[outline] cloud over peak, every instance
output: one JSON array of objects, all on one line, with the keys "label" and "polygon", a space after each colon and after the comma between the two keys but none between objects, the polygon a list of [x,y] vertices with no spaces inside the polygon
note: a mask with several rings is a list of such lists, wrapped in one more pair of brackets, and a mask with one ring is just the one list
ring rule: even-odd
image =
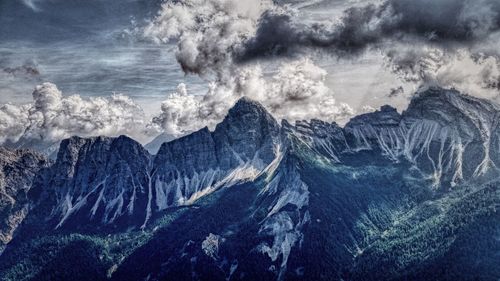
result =
[{"label": "cloud over peak", "polygon": [[336,102],[334,93],[325,85],[326,71],[316,65],[310,59],[302,59],[281,64],[275,76],[265,78],[259,66],[246,67],[239,70],[228,80],[223,83],[212,83],[206,95],[199,96],[189,94],[184,84],[179,85],[177,91],[168,96],[161,106],[161,114],[153,118],[153,124],[169,134],[178,136],[191,132],[204,126],[213,127],[222,120],[231,106],[243,95],[261,103],[278,119],[299,120],[317,118],[327,121],[344,121],[354,114],[354,110],[346,104]]},{"label": "cloud over peak", "polygon": [[[497,46],[500,41],[500,3],[496,0],[420,0],[391,0],[371,1],[350,5],[337,17],[303,18],[302,14],[309,5],[283,4],[288,1],[254,0],[250,1],[228,0],[178,0],[164,2],[158,14],[144,29],[143,35],[159,43],[176,44],[175,58],[184,73],[199,75],[209,83],[205,93],[191,93],[189,85],[180,84],[174,92],[169,94],[158,109],[159,113],[151,118],[132,100],[122,95],[100,98],[82,98],[78,95],[64,96],[55,85],[47,83],[37,87],[33,94],[33,103],[28,105],[4,105],[0,107],[0,142],[14,142],[25,139],[56,141],[70,136],[113,135],[126,134],[140,140],[162,132],[175,138],[206,126],[213,127],[222,120],[230,107],[243,95],[262,103],[276,118],[294,120],[315,118],[342,122],[355,113],[349,104],[338,102],[335,92],[342,93],[343,89],[333,89],[328,86],[336,67],[348,74],[352,84],[365,80],[370,95],[378,90],[371,90],[380,84],[375,73],[367,79],[361,76],[369,71],[376,72],[377,68],[350,70],[357,66],[356,60],[376,56],[370,63],[380,64],[378,69],[400,79],[396,85],[384,86],[387,92],[377,93],[381,98],[406,99],[405,90],[428,84],[458,89],[473,95],[497,99],[500,87],[500,55]],[[332,59],[326,67],[319,59]],[[318,1],[326,5],[334,5],[328,1]],[[370,98],[360,98],[362,103]]]},{"label": "cloud over peak", "polygon": [[24,105],[7,104],[0,107],[0,143],[31,143],[35,142],[56,143],[61,140],[76,135],[84,137],[100,135],[109,136],[128,135],[143,142],[160,133],[164,133],[173,138],[182,136],[207,126],[212,128],[224,118],[228,111],[240,97],[246,96],[261,103],[278,119],[298,120],[316,118],[328,121],[346,121],[355,111],[346,104],[337,103],[334,94],[325,84],[326,71],[315,65],[310,59],[302,59],[281,64],[275,76],[265,78],[259,65],[239,69],[223,83],[210,83],[206,95],[196,95],[189,93],[186,85],[180,84],[175,92],[168,95],[161,105],[159,114],[152,117],[146,116],[142,108],[125,95],[113,95],[107,98],[100,97],[84,99],[78,95],[65,96],[53,83],[40,84],[33,92],[33,103]]}]

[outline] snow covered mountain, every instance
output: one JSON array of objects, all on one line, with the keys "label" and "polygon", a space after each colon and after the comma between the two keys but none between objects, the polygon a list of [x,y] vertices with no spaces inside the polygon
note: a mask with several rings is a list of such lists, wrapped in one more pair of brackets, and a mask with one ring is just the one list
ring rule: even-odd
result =
[{"label": "snow covered mountain", "polygon": [[[141,145],[127,137],[85,139],[74,137],[62,142],[56,161],[50,168],[41,171],[30,189],[30,212],[0,258],[0,276],[5,279],[45,280],[58,279],[62,280],[90,278],[97,280],[426,280],[496,280],[500,277],[499,262],[499,218],[500,194],[498,190],[500,137],[498,121],[500,106],[450,90],[432,88],[417,94],[402,115],[388,105],[378,111],[355,117],[344,127],[318,120],[279,123],[259,104],[245,98],[239,100],[213,132],[206,128],[187,136],[163,144],[156,155],[149,154]],[[47,247],[52,249],[42,261],[34,256]]]}]

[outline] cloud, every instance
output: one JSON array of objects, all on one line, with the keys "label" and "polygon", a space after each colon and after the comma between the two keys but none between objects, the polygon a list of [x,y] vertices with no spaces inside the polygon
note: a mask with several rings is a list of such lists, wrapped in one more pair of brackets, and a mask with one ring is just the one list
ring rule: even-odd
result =
[{"label": "cloud", "polygon": [[157,17],[145,29],[145,35],[160,42],[177,41],[177,59],[185,73],[203,74],[209,73],[216,74],[219,78],[239,67],[236,63],[248,62],[261,57],[290,56],[310,54],[312,50],[322,50],[338,57],[349,59],[351,55],[357,55],[367,49],[375,49],[385,51],[395,44],[401,45],[439,48],[448,51],[470,48],[496,38],[500,30],[500,2],[493,0],[437,0],[387,0],[377,4],[371,3],[346,9],[341,17],[333,20],[305,21],[299,16],[301,11],[288,5],[279,5],[268,1],[260,0],[244,2],[233,0],[182,0],[164,3]]},{"label": "cloud", "polygon": [[490,35],[494,32],[498,31],[500,26],[500,3],[495,0],[479,0],[475,1],[465,0],[443,0],[439,1],[425,0],[420,1],[400,0],[392,0],[386,3],[388,9],[392,9],[392,13],[395,17],[395,21],[389,24],[384,23],[386,32],[397,32],[419,36],[440,43],[456,42],[471,43],[486,39]]},{"label": "cloud", "polygon": [[384,47],[387,42],[409,43],[413,45],[415,41],[438,45],[447,48],[468,46],[483,42],[500,31],[500,2],[493,0],[443,0],[439,1],[429,0],[388,0],[379,4],[370,4],[352,7],[345,10],[342,17],[336,20],[311,22],[303,22],[298,15],[301,11],[285,6],[280,6],[263,0],[245,2],[230,0],[185,0],[165,3],[157,17],[145,30],[146,35],[160,41],[178,40],[177,58],[184,71],[199,74],[210,68],[222,69],[235,59],[241,62],[264,56],[288,55],[303,51],[307,52],[307,48],[318,48],[339,55],[355,54],[372,47]]},{"label": "cloud", "polygon": [[[350,115],[354,111],[346,104],[337,104],[331,91],[325,85],[326,71],[316,66],[308,59],[283,64],[274,77],[265,77],[258,64],[241,64],[262,52],[279,54],[294,44],[299,35],[294,33],[298,28],[294,24],[296,10],[286,6],[280,6],[264,0],[251,1],[221,0],[185,0],[165,3],[157,16],[145,29],[144,34],[160,43],[176,42],[177,46],[176,58],[184,72],[203,76],[215,75],[215,79],[204,96],[197,96],[187,93],[186,86],[182,85],[162,103],[162,113],[153,119],[153,126],[177,137],[200,128],[205,125],[212,127],[221,120],[236,100],[242,96],[247,96],[262,103],[278,118],[284,118],[292,120],[315,118],[321,118],[329,121],[338,120]],[[266,32],[272,28],[272,32]]]},{"label": "cloud", "polygon": [[306,52],[303,48],[319,48],[343,55],[361,51],[369,43],[374,43],[380,39],[382,30],[379,17],[383,17],[385,13],[379,6],[371,5],[360,8],[353,8],[346,11],[341,23],[326,22],[302,23],[298,15],[300,11],[287,5],[281,6],[265,0],[246,1],[228,0],[184,0],[165,3],[157,16],[144,30],[145,36],[159,42],[176,42],[177,46],[176,58],[184,72],[205,75],[209,73],[219,76],[229,73],[236,67],[234,64],[248,62],[260,57],[290,55]]},{"label": "cloud", "polygon": [[276,74],[272,77],[264,77],[263,73],[259,66],[253,66],[239,69],[231,80],[227,80],[223,83],[211,83],[208,93],[202,96],[196,96],[188,93],[185,84],[179,85],[177,91],[169,96],[161,105],[162,113],[153,118],[153,124],[156,128],[176,137],[186,134],[206,126],[213,127],[224,118],[229,108],[243,95],[262,103],[277,119],[299,120],[317,118],[327,121],[345,121],[354,114],[354,110],[348,105],[344,103],[336,103],[334,94],[325,84],[326,71],[315,65],[308,59],[301,59],[291,62],[283,63]]},{"label": "cloud", "polygon": [[262,0],[249,1],[227,0],[186,0],[164,3],[157,17],[146,27],[144,32],[146,37],[153,38],[159,42],[177,41],[177,48],[176,57],[184,72],[199,74],[220,74],[231,68],[232,57],[234,52],[245,38],[252,35],[255,31],[257,21],[263,12],[274,5],[270,1]]},{"label": "cloud", "polygon": [[39,0],[21,0],[22,3],[29,8],[35,12],[39,12],[40,10],[40,9],[37,4],[41,1]]},{"label": "cloud", "polygon": [[294,53],[305,48],[319,48],[338,55],[355,54],[372,47],[378,48],[386,42],[400,42],[412,43],[416,41],[435,44],[448,48],[469,46],[480,43],[494,35],[500,30],[500,2],[493,0],[481,0],[477,1],[461,0],[423,0],[419,1],[407,0],[389,0],[379,4],[370,4],[359,7],[352,7],[346,10],[338,22],[318,22],[310,24],[303,24],[298,21],[292,12],[282,13],[277,13],[270,11],[265,12],[259,20],[257,31],[254,37],[245,41],[242,58],[249,59],[261,56]]},{"label": "cloud", "polygon": [[[496,98],[499,88],[498,65],[498,50],[494,47],[500,30],[500,3],[495,0],[446,0],[438,1],[388,0],[349,7],[338,19],[304,20],[300,15],[302,11],[291,6],[264,1],[200,0],[182,0],[165,3],[157,17],[145,30],[146,35],[160,42],[177,42],[176,57],[184,72],[202,75],[215,74],[216,78],[206,96],[194,96],[187,93],[186,87],[182,86],[162,104],[162,113],[154,119],[155,126],[175,135],[181,135],[207,124],[212,125],[220,121],[230,105],[239,97],[245,95],[262,103],[277,117],[291,120],[317,118],[329,121],[342,120],[353,114],[353,110],[346,104],[337,103],[332,92],[325,84],[326,71],[318,67],[310,60],[299,58],[315,55],[317,51],[348,61],[367,51],[382,52],[387,59],[386,64],[404,83],[453,87],[473,95]],[[295,62],[283,63],[277,74],[266,78],[258,66],[260,58],[291,57]],[[406,84],[381,95],[393,97],[405,96]],[[490,42],[488,52],[484,51],[486,42]]]},{"label": "cloud", "polygon": [[1,70],[5,73],[3,74],[9,74],[13,76],[39,76],[40,72],[36,67],[31,65],[26,64],[21,66],[15,67],[6,67]]},{"label": "cloud", "polygon": [[304,52],[310,52],[312,48],[324,50],[336,55],[341,56],[359,53],[362,50],[369,44],[375,43],[381,39],[380,29],[372,21],[375,17],[377,10],[376,5],[369,5],[362,8],[354,8],[346,10],[341,23],[333,22],[317,22],[310,24],[302,24],[296,15],[298,12],[291,9],[280,9],[270,10],[264,13],[258,22],[258,27],[254,37],[250,38],[243,43],[244,47],[236,55],[239,61],[247,61],[266,56],[293,55]]},{"label": "cloud", "polygon": [[355,113],[351,107],[344,103],[339,104],[335,101],[334,94],[325,84],[327,73],[325,70],[317,66],[310,59],[302,59],[300,60],[283,64],[276,75],[268,82],[266,90],[260,99],[264,104],[268,106],[273,114],[278,117],[290,120],[297,120],[317,118],[327,121],[342,121],[352,116]]},{"label": "cloud", "polygon": [[461,49],[454,52],[446,52],[439,48],[425,47],[423,48],[418,47],[414,48],[400,48],[396,51],[389,51],[387,56],[390,66],[396,74],[400,76],[402,80],[427,86],[432,86],[436,85],[449,88],[453,87],[462,92],[480,97],[492,99],[498,99],[500,86],[500,61],[498,56],[494,55],[487,55],[483,53],[475,53],[467,49]]},{"label": "cloud", "polygon": [[29,105],[18,106],[10,104],[5,104],[0,106],[0,145],[8,141],[13,143],[18,141],[24,133],[29,124],[28,120],[29,116],[28,109],[29,111]]},{"label": "cloud", "polygon": [[177,91],[169,95],[166,100],[161,103],[161,114],[152,118],[152,125],[154,126],[159,130],[164,132],[170,136],[181,136],[199,129],[205,125],[209,125],[215,118],[211,118],[210,114],[204,116],[203,103],[203,97],[190,94],[189,95],[185,84],[179,84]]},{"label": "cloud", "polygon": [[390,92],[388,96],[388,97],[392,98],[397,97],[404,94],[404,88],[401,86],[395,88],[391,88]]},{"label": "cloud", "polygon": [[[388,59],[388,67],[405,82],[427,85],[431,84],[443,87],[454,87],[464,92],[481,97],[497,98],[500,89],[498,71],[500,54],[497,47],[500,40],[500,2],[495,0],[444,0],[440,1],[428,0],[417,1],[409,0],[388,0],[378,4],[371,4],[348,8],[337,21],[302,23],[296,15],[296,11],[280,10],[285,12],[266,11],[259,20],[255,36],[244,41],[243,46],[236,55],[242,61],[248,61],[261,57],[286,55],[299,55],[319,50],[340,58],[350,60],[366,50],[381,51]],[[391,96],[401,95],[403,91],[401,86],[388,94]]]},{"label": "cloud", "polygon": [[50,83],[45,83],[36,87],[33,93],[33,104],[19,105],[6,104],[0,107],[0,143],[14,143],[19,142],[28,143],[35,142],[56,143],[61,140],[75,135],[84,136],[94,136],[98,135],[113,136],[124,134],[134,137],[140,140],[152,135],[153,131],[147,129],[147,120],[142,109],[129,98],[122,95],[114,95],[108,98],[101,97],[84,99],[77,95],[64,97],[57,87]]},{"label": "cloud", "polygon": [[98,135],[113,136],[125,134],[141,141],[147,140],[159,133],[165,133],[172,137],[182,136],[207,126],[213,129],[223,118],[238,99],[245,96],[260,102],[278,119],[298,120],[316,118],[328,121],[344,121],[355,113],[347,104],[336,102],[334,93],[325,85],[326,71],[315,65],[309,58],[282,63],[274,77],[266,77],[258,64],[238,69],[230,79],[210,83],[206,95],[194,95],[189,93],[186,85],[180,84],[175,92],[168,95],[161,105],[161,112],[149,120],[141,108],[128,97],[121,95],[113,95],[107,98],[100,97],[84,99],[78,95],[64,96],[55,84],[45,83],[37,86],[33,93],[33,103],[21,105],[6,104],[0,107],[0,144],[13,144],[28,145],[40,143],[53,144],[74,135],[85,137]]}]

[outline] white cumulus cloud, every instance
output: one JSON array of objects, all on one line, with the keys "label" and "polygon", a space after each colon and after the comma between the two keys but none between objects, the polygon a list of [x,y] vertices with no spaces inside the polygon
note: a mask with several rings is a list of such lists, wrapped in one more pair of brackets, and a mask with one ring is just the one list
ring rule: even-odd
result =
[{"label": "white cumulus cloud", "polygon": [[140,140],[154,132],[147,129],[147,119],[142,109],[129,98],[122,95],[113,95],[108,98],[99,97],[84,99],[77,95],[73,95],[65,97],[55,85],[50,83],[45,83],[36,87],[33,93],[33,104],[17,105],[7,104],[0,107],[0,143],[15,143],[19,141],[26,143],[35,142],[56,143],[61,140],[76,135],[85,137],[98,135],[113,136],[125,134]]},{"label": "white cumulus cloud", "polygon": [[405,51],[389,52],[388,58],[393,69],[403,80],[424,86],[438,86],[448,88],[455,88],[461,92],[479,97],[498,100],[500,85],[500,64],[499,57],[495,55],[490,55],[480,52],[474,52],[468,49],[461,49],[454,52],[446,52],[440,48],[424,47],[417,47],[415,48],[409,48]]},{"label": "white cumulus cloud", "polygon": [[258,21],[262,14],[273,6],[272,1],[266,0],[245,1],[231,0],[185,0],[164,3],[158,15],[145,29],[145,35],[160,42],[177,41],[177,49],[176,57],[184,72],[188,73],[205,74],[209,73],[219,75],[230,70],[232,63],[232,56],[244,40],[255,33]]},{"label": "white cumulus cloud", "polygon": [[344,103],[337,103],[334,94],[325,84],[326,71],[315,65],[310,59],[301,59],[293,62],[283,63],[276,74],[271,77],[265,77],[259,66],[255,66],[239,69],[235,75],[224,83],[211,83],[207,94],[199,96],[189,94],[184,84],[179,85],[177,91],[168,96],[161,106],[161,114],[153,118],[153,123],[157,128],[175,136],[183,135],[206,126],[212,128],[223,119],[229,108],[242,96],[246,96],[261,103],[278,119],[299,120],[317,118],[327,121],[345,121],[354,114],[354,110],[348,105]]}]

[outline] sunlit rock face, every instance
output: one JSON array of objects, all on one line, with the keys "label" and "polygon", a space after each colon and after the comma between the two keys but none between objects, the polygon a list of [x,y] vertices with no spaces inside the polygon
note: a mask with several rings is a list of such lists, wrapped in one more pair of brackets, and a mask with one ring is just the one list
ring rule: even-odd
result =
[{"label": "sunlit rock face", "polygon": [[[283,121],[281,127],[280,149],[257,180],[235,185],[225,191],[215,192],[216,199],[185,216],[182,222],[175,223],[130,257],[114,276],[114,280],[133,280],[149,276],[154,279],[175,277],[181,279],[197,276],[204,280],[227,278],[234,280],[348,280],[383,280],[393,278],[397,280],[425,280],[427,276],[453,276],[439,271],[440,266],[449,266],[450,254],[461,258],[449,268],[463,268],[465,279],[475,275],[474,267],[489,268],[481,277],[498,274],[492,267],[496,250],[463,246],[463,241],[475,231],[487,241],[494,241],[498,228],[491,224],[498,218],[494,210],[499,198],[497,188],[481,184],[490,179],[495,170],[487,169],[486,173],[462,172],[461,164],[479,167],[481,161],[474,160],[477,155],[463,153],[458,155],[454,146],[461,139],[484,144],[474,132],[478,126],[463,129],[461,123],[471,123],[475,115],[494,116],[495,106],[453,91],[431,89],[418,95],[402,115],[387,105],[378,111],[354,118],[343,129],[336,124],[316,120],[291,122]],[[150,266],[135,272],[129,270],[141,257],[150,256]],[[467,256],[479,254],[483,251],[487,254],[477,265],[467,260]],[[435,108],[425,105],[436,102],[441,100],[443,115],[433,115]],[[478,221],[484,221],[485,228],[474,230]],[[178,228],[183,238],[168,233]],[[444,117],[459,121],[455,124],[443,121]],[[475,108],[473,115],[468,105],[484,105]],[[465,157],[470,157],[473,162],[468,164]],[[426,268],[426,263],[433,263],[432,267]],[[217,255],[212,251],[217,244]],[[463,253],[457,253],[458,249],[465,249]],[[387,265],[392,271],[383,270]],[[465,146],[465,150],[477,148]],[[192,270],[178,270],[188,267]]]},{"label": "sunlit rock face", "polygon": [[[129,138],[71,138],[62,142],[56,162],[38,176],[30,191],[31,207],[19,235],[27,238],[32,232],[51,234],[83,233],[106,241],[103,247],[111,247],[120,254],[102,254],[111,260],[105,277],[112,280],[186,280],[194,277],[204,280],[426,280],[436,275],[438,280],[489,280],[500,275],[495,266],[498,262],[498,207],[500,200],[497,169],[499,140],[496,121],[500,110],[497,105],[450,90],[431,88],[416,95],[406,111],[399,113],[391,106],[383,106],[380,110],[353,118],[345,127],[318,120],[279,123],[259,104],[245,98],[238,101],[225,118],[213,131],[205,128],[186,136],[163,144],[156,155],[149,154],[141,145]],[[7,248],[5,256],[0,256],[0,269],[5,267],[1,259],[9,260],[17,254],[15,247]]]}]

